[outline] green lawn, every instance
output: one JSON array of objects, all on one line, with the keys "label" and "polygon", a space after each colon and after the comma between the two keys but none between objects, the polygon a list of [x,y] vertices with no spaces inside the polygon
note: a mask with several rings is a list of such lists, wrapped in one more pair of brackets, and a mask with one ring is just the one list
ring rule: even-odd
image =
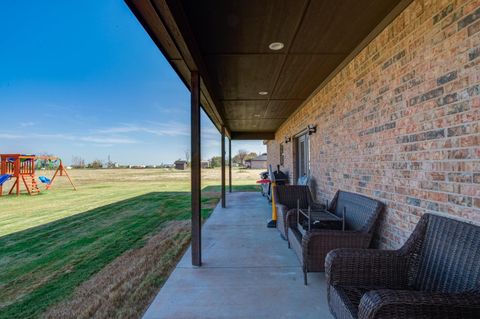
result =
[{"label": "green lawn", "polygon": [[[39,317],[52,305],[68,299],[79,285],[93,276],[118,257],[133,249],[142,247],[150,237],[162,230],[169,221],[190,219],[189,173],[163,170],[84,170],[86,171],[70,171],[78,187],[76,192],[70,190],[65,182],[59,183],[58,187],[37,196],[3,196],[0,200],[0,318],[26,318]],[[218,170],[208,170],[202,178],[203,189],[202,216],[206,219],[218,201]],[[256,190],[254,183],[258,172],[234,171],[234,190]],[[158,285],[165,279],[147,275],[142,282],[152,280]],[[184,248],[179,246],[174,248],[176,259]],[[144,296],[144,300],[148,300],[152,296]],[[165,276],[165,268],[161,273]]]}]

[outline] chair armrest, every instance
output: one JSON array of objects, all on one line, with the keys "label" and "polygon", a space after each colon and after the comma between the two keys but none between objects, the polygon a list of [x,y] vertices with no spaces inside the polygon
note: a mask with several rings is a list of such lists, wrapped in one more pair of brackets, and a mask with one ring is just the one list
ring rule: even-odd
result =
[{"label": "chair armrest", "polygon": [[472,293],[445,293],[418,291],[398,290],[391,290],[384,289],[370,291],[364,294],[360,300],[359,311],[359,319],[374,318],[480,318],[480,295]]},{"label": "chair armrest", "polygon": [[325,272],[328,285],[334,285],[382,287],[393,289],[406,289],[408,285],[408,265],[409,261],[408,257],[395,250],[354,249],[335,249],[327,255],[325,263]]},{"label": "chair armrest", "polygon": [[339,248],[364,248],[368,247],[371,239],[371,234],[367,234],[354,231],[346,231],[326,229],[315,229],[307,232],[303,235],[302,239],[303,263],[308,265],[309,269],[315,269],[318,271],[324,271],[325,267],[325,260],[328,253],[332,250]]},{"label": "chair armrest", "polygon": [[[291,208],[293,209],[289,209],[286,216],[287,227],[297,228],[297,209],[295,208]],[[302,216],[301,214],[300,219],[303,220],[303,215]]]}]

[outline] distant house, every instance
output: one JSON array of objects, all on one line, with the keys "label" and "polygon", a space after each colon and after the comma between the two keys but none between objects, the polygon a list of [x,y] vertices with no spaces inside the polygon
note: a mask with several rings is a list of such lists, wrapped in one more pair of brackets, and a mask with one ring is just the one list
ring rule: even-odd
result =
[{"label": "distant house", "polygon": [[210,162],[207,160],[202,160],[200,163],[201,168],[209,168],[210,166]]},{"label": "distant house", "polygon": [[187,167],[187,161],[182,160],[178,160],[174,162],[175,168],[175,169],[180,170],[185,170]]},{"label": "distant house", "polygon": [[256,157],[245,161],[245,165],[247,168],[256,169],[266,169],[267,167],[267,154],[265,153]]}]

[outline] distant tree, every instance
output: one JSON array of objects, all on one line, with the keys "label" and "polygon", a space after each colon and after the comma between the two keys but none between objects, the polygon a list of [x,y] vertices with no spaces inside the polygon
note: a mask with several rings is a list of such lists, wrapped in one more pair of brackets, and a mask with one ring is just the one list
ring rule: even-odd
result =
[{"label": "distant tree", "polygon": [[246,150],[242,149],[240,149],[237,154],[236,156],[238,156],[239,163],[240,165],[244,165],[245,160],[248,154],[248,152]]},{"label": "distant tree", "polygon": [[113,162],[107,162],[106,167],[109,168],[118,168],[118,167],[117,163]]},{"label": "distant tree", "polygon": [[221,156],[216,156],[212,157],[210,161],[210,166],[213,168],[222,166],[221,165]]},{"label": "distant tree", "polygon": [[242,162],[239,155],[238,154],[232,157],[232,162],[238,164],[238,165],[242,165]]},{"label": "distant tree", "polygon": [[185,158],[187,162],[188,165],[190,162],[190,154],[188,150],[186,150],[185,153]]},{"label": "distant tree", "polygon": [[101,160],[96,159],[96,160],[93,161],[86,166],[89,168],[98,169],[103,167],[103,164]]},{"label": "distant tree", "polygon": [[257,153],[253,152],[249,152],[251,153],[247,153],[249,154],[245,156],[245,160],[249,160],[254,158],[258,156]]},{"label": "distant tree", "polygon": [[[59,165],[53,165],[53,163],[51,161],[43,159],[37,159],[35,163],[35,168],[38,169],[44,169],[57,168],[55,167]],[[37,155],[49,157],[53,157],[55,155],[45,152],[43,152]]]},{"label": "distant tree", "polygon": [[71,164],[72,168],[81,169],[85,168],[85,161],[82,157],[78,156],[74,156],[73,155]]},{"label": "distant tree", "polygon": [[115,164],[112,160],[111,162],[111,158],[109,154],[107,159],[106,166],[108,168],[115,168]]}]

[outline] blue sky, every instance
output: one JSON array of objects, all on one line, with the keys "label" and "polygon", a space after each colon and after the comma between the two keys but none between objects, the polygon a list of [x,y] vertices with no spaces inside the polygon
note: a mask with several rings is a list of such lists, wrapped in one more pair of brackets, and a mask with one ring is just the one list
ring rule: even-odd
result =
[{"label": "blue sky", "polygon": [[[148,164],[169,163],[179,158],[184,158],[190,144],[189,127],[189,92],[122,0],[74,0],[20,1],[0,0],[0,153],[49,153],[61,156],[68,164],[73,156],[80,156],[89,161],[96,159],[106,160],[108,156],[121,163]],[[202,155],[204,159],[220,154],[220,135],[203,113],[202,124]],[[261,141],[232,141],[233,154],[241,148],[257,152],[266,151]]]}]

